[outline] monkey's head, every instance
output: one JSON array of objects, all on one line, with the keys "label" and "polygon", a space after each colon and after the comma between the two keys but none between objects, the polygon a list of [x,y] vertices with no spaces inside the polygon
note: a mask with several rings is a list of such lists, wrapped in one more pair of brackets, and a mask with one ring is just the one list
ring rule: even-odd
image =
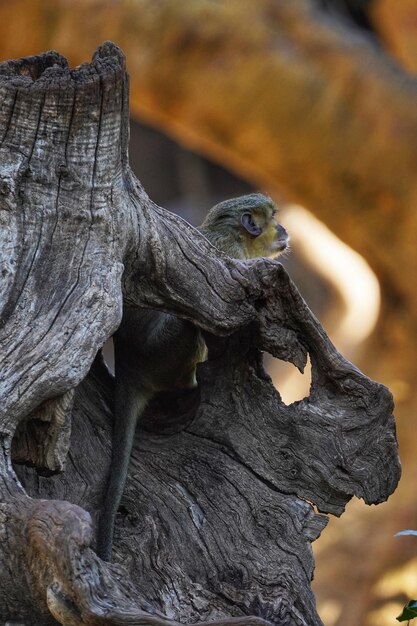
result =
[{"label": "monkey's head", "polygon": [[272,199],[258,192],[224,201],[214,206],[209,212],[200,228],[203,233],[215,246],[234,258],[277,257],[285,251],[289,242],[289,237],[284,227],[274,221],[277,208]]}]

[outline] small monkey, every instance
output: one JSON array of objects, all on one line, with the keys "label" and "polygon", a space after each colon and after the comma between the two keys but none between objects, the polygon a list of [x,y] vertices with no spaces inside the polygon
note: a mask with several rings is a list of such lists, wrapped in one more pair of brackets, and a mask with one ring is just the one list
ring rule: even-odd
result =
[{"label": "small monkey", "polygon": [[[136,425],[151,398],[158,392],[188,389],[196,386],[196,365],[206,359],[206,347],[200,330],[190,322],[159,311],[132,306],[125,302],[121,324],[114,336],[115,368],[115,398],[112,460],[104,507],[99,523],[97,554],[104,560],[110,560],[116,515],[125,485]],[[275,221],[276,206],[270,198],[258,193],[223,201],[213,207],[198,230],[217,248],[235,259],[246,259],[258,257],[277,257],[287,249],[289,238],[285,229]]]}]

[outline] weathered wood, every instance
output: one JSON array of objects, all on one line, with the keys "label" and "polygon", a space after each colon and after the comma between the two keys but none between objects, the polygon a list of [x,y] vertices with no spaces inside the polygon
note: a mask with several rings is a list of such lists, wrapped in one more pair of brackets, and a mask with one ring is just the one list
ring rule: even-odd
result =
[{"label": "weathered wood", "polygon": [[[109,42],[96,51],[92,63],[71,70],[57,53],[0,65],[0,138],[0,214],[4,221],[0,256],[2,287],[0,430],[2,442],[0,461],[1,524],[0,529],[0,620],[21,619],[27,626],[60,623],[70,625],[162,624],[211,620],[219,624],[261,624],[263,619],[279,625],[320,626],[310,585],[314,567],[310,546],[328,520],[310,505],[339,516],[353,494],[372,504],[385,500],[395,488],[400,474],[390,392],[366,377],[338,354],[279,263],[263,259],[242,263],[220,254],[187,223],[153,205],[130,171],[127,160],[128,126],[128,90],[123,54]],[[93,356],[120,321],[122,294],[131,303],[164,309],[193,320],[205,330],[210,360],[199,367],[197,392],[156,399],[137,434],[128,483],[117,524],[115,552],[119,565],[108,565],[94,555],[94,521],[100,508],[110,459],[112,379],[100,359]],[[286,407],[262,367],[262,349],[303,368],[309,352],[313,369],[310,397]],[[52,471],[66,467],[61,475],[43,479],[34,469],[16,468],[20,482],[11,465],[11,437],[18,433],[13,449],[16,459]],[[68,452],[70,396],[75,388],[70,451]]]}]

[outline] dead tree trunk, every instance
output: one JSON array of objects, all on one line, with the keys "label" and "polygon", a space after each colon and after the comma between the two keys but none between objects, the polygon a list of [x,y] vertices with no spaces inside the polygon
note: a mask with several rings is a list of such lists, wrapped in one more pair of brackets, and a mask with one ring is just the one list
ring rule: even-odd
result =
[{"label": "dead tree trunk", "polygon": [[[128,166],[128,88],[123,54],[112,44],[104,44],[94,55],[93,62],[71,70],[63,57],[54,53],[0,64],[0,346],[1,362],[0,411],[1,456],[0,469],[0,621],[17,620],[27,625],[156,625],[213,620],[225,624],[254,624],[265,620],[278,625],[319,626],[310,584],[313,573],[312,543],[324,528],[327,518],[313,510],[340,515],[353,494],[371,504],[385,500],[397,485],[400,473],[390,391],[366,377],[338,354],[279,263],[262,259],[242,264],[219,253],[189,225],[152,204]],[[110,461],[113,380],[96,353],[120,322],[123,296],[132,303],[168,310],[194,321],[205,330],[210,359],[200,367],[198,392],[156,399],[137,435],[127,488],[119,514],[115,542],[116,565],[105,564],[94,554],[95,526]],[[314,366],[310,397],[286,407],[262,367],[262,349],[303,369],[308,352]],[[12,460],[36,467],[12,467]]]}]

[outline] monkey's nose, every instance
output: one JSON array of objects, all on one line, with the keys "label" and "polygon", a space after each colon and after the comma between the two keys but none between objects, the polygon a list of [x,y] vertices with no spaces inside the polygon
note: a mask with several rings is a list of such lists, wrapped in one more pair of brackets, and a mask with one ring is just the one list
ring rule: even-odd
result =
[{"label": "monkey's nose", "polygon": [[276,224],[276,228],[278,237],[280,240],[284,240],[288,239],[288,234],[285,228],[280,224]]}]

